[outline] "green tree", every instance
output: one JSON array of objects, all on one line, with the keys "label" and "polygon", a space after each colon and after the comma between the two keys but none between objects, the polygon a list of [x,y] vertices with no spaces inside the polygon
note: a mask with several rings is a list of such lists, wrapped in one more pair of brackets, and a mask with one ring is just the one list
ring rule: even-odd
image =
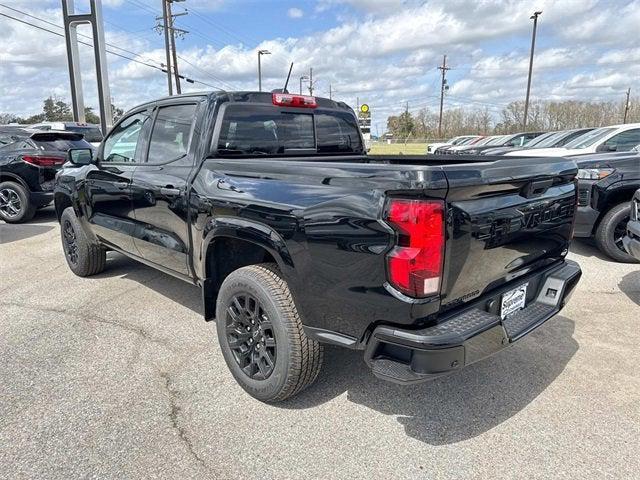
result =
[{"label": "green tree", "polygon": [[95,124],[99,124],[100,122],[100,117],[93,112],[93,108],[91,107],[85,107],[85,121],[88,123]]},{"label": "green tree", "polygon": [[44,117],[46,121],[71,121],[72,117],[71,108],[68,104],[56,97],[49,97],[44,101],[43,108]]}]

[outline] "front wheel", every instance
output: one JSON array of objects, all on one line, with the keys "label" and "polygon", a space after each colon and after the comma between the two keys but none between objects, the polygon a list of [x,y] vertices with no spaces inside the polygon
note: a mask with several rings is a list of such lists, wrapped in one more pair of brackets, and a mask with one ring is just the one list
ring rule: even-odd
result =
[{"label": "front wheel", "polygon": [[626,234],[626,226],[630,218],[630,209],[629,202],[624,202],[613,207],[608,211],[604,215],[596,230],[595,237],[596,244],[601,251],[618,262],[636,263],[639,262],[625,251],[622,240]]},{"label": "front wheel", "polygon": [[60,220],[62,245],[67,263],[72,272],[77,275],[83,277],[93,275],[102,272],[106,265],[106,250],[99,244],[91,241],[86,234],[72,207],[67,207],[63,212]]},{"label": "front wheel", "polygon": [[8,223],[22,223],[32,219],[36,210],[30,199],[30,195],[27,189],[17,182],[7,181],[0,183],[0,218]]},{"label": "front wheel", "polygon": [[287,284],[273,264],[259,264],[240,268],[229,275],[224,281],[218,295],[216,317],[218,338],[224,358],[232,374],[241,387],[256,399],[267,402],[278,402],[297,394],[315,381],[320,370],[323,357],[322,346],[316,341],[307,337],[304,333],[301,320]]}]

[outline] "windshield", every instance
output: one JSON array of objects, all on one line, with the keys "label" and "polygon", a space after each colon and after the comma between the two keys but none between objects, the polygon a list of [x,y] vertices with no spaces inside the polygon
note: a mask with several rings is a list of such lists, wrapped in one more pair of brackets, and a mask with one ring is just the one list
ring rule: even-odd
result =
[{"label": "windshield", "polygon": [[99,128],[95,127],[68,126],[67,125],[66,130],[67,130],[83,134],[85,139],[89,142],[95,142],[99,143],[103,140],[103,136]]},{"label": "windshield", "polygon": [[609,127],[604,127],[593,130],[585,134],[566,144],[563,148],[572,149],[583,149],[591,146],[610,133],[617,129]]},{"label": "windshield", "polygon": [[543,144],[548,140],[553,137],[555,137],[561,132],[548,132],[538,136],[526,143],[526,147],[528,148],[537,147],[542,144]]},{"label": "windshield", "polygon": [[509,137],[505,135],[502,136],[494,137],[492,140],[486,143],[487,146],[494,145],[502,145],[502,143]]},{"label": "windshield", "polygon": [[287,154],[309,154],[324,153],[328,154],[349,153],[363,153],[363,147],[356,120],[352,113],[347,112],[300,109],[300,113],[289,110],[283,111],[277,108],[249,104],[247,105],[230,105],[225,111],[217,146],[219,153],[226,154],[270,155]]},{"label": "windshield", "polygon": [[495,137],[491,136],[489,137],[485,137],[473,145],[477,146],[480,146],[489,144]]}]

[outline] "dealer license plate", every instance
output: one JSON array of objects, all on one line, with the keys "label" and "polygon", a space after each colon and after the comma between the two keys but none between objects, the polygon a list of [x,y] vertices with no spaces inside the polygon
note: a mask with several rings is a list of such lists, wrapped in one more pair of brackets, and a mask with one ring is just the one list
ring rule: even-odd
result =
[{"label": "dealer license plate", "polygon": [[501,306],[501,318],[503,319],[517,311],[521,310],[525,307],[526,295],[528,284],[523,284],[514,289],[506,292],[502,295]]}]

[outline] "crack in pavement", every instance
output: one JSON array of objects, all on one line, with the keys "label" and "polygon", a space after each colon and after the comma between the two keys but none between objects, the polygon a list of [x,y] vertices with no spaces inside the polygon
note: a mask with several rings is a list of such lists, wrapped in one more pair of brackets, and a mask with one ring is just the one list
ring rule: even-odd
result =
[{"label": "crack in pavement", "polygon": [[66,315],[85,323],[89,323],[93,321],[97,323],[104,324],[120,328],[136,335],[149,342],[157,344],[165,348],[175,354],[179,354],[168,344],[167,340],[154,337],[142,327],[134,325],[130,325],[117,322],[92,314],[90,318],[86,318],[79,312],[73,309],[59,309],[50,307],[26,305],[20,302],[12,302],[0,301],[0,305],[11,306],[33,310],[35,310],[46,313],[57,313]]},{"label": "crack in pavement", "polygon": [[196,452],[193,442],[189,437],[186,428],[182,426],[179,421],[179,417],[182,409],[178,404],[178,392],[172,387],[173,383],[168,372],[160,372],[160,376],[163,380],[165,389],[168,393],[170,410],[169,417],[172,426],[177,432],[179,437],[185,445],[188,451],[195,461],[208,471],[210,470],[203,458]]}]

